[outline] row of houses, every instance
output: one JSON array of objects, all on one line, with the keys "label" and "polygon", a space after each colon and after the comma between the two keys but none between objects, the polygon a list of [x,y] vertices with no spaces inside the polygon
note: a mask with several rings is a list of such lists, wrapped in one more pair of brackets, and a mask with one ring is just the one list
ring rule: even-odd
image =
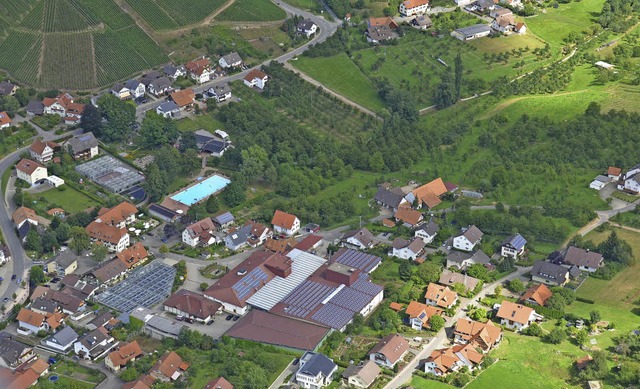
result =
[{"label": "row of houses", "polygon": [[598,191],[604,188],[610,182],[615,183],[618,190],[635,195],[640,194],[640,165],[636,165],[628,169],[623,175],[622,169],[618,167],[610,166],[604,174],[599,175],[590,183],[589,187]]}]

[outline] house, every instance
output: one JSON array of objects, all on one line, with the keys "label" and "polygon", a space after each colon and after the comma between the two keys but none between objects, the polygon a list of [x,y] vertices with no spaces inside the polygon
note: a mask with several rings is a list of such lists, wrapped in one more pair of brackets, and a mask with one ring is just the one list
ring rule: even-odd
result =
[{"label": "house", "polygon": [[451,32],[451,36],[452,36],[462,41],[466,41],[483,37],[488,36],[491,32],[490,26],[483,24],[478,24],[472,26],[460,28],[455,30]]},{"label": "house", "polygon": [[571,245],[566,251],[563,258],[563,262],[565,265],[576,266],[582,271],[586,271],[592,273],[596,271],[603,266],[603,258],[602,254],[588,250],[585,250]]},{"label": "house", "polygon": [[354,230],[346,232],[342,238],[343,246],[351,246],[362,250],[365,249],[372,248],[375,244],[374,238],[372,233],[366,228],[363,228],[359,230]]},{"label": "house", "polygon": [[206,143],[202,148],[202,152],[208,152],[212,156],[219,158],[223,156],[224,152],[231,147],[231,142],[215,139]]},{"label": "house", "polygon": [[399,26],[394,22],[392,18],[388,17],[383,17],[381,18],[369,18],[367,21],[367,29],[365,30],[365,34],[368,42],[372,43],[376,43],[388,40],[395,39],[399,36],[397,31]]},{"label": "house", "polygon": [[182,110],[184,110],[193,107],[195,100],[195,94],[192,88],[187,88],[182,90],[176,91],[170,94],[171,100]]},{"label": "house", "polygon": [[92,221],[85,229],[93,242],[100,242],[106,246],[109,251],[119,253],[128,247],[130,242],[130,236],[125,228],[120,228],[96,221]]},{"label": "house", "polygon": [[129,79],[124,85],[130,92],[131,95],[134,99],[143,98],[146,92],[146,88],[144,84],[143,85],[140,81],[133,79]]},{"label": "house", "polygon": [[25,222],[35,226],[39,225],[39,219],[36,214],[34,210],[23,206],[22,206],[12,213],[12,218],[15,224],[17,229],[19,229],[23,226]]},{"label": "house", "polygon": [[209,81],[210,79],[211,68],[209,59],[205,58],[202,58],[195,61],[186,62],[185,66],[187,73],[191,79],[193,79],[196,83],[201,84]]},{"label": "house", "polygon": [[233,52],[231,53],[221,57],[218,62],[219,64],[223,69],[232,68],[238,67],[242,65],[242,59],[237,52]]},{"label": "house", "polygon": [[491,11],[489,14],[490,17],[494,19],[505,16],[513,16],[513,12],[510,9],[498,6],[495,6]]},{"label": "house", "polygon": [[144,85],[148,87],[153,81],[157,80],[162,77],[163,77],[161,72],[156,71],[152,71],[150,72],[145,74],[140,78],[140,82],[144,84]]},{"label": "house", "polygon": [[313,234],[308,235],[294,246],[296,249],[303,251],[308,251],[312,252],[316,249],[322,244],[323,240],[322,236],[317,235]]},{"label": "house", "polygon": [[144,374],[136,380],[131,382],[125,383],[122,387],[122,389],[151,389],[155,383],[156,379],[148,374]]},{"label": "house", "polygon": [[466,291],[474,291],[479,284],[481,284],[480,280],[470,276],[464,274],[453,272],[447,269],[444,269],[441,274],[438,283],[442,285],[453,287],[454,285],[459,284],[463,285]]},{"label": "house", "polygon": [[124,228],[136,221],[136,214],[138,210],[134,205],[126,201],[124,201],[112,208],[108,208],[104,207],[100,209],[95,220],[100,223],[102,223],[120,228]]},{"label": "house", "polygon": [[257,69],[252,69],[244,78],[244,84],[249,87],[253,87],[257,88],[261,90],[265,88],[266,83],[268,80],[268,75],[263,72]]},{"label": "house", "polygon": [[381,339],[368,353],[370,360],[383,367],[392,369],[398,362],[402,360],[405,355],[409,350],[409,345],[405,338],[398,334],[390,334]]},{"label": "house", "polygon": [[217,378],[213,380],[208,382],[203,389],[234,389],[234,386],[230,383],[223,377],[217,377]]},{"label": "house", "polygon": [[414,238],[410,241],[400,238],[395,238],[392,244],[392,249],[389,255],[399,258],[404,259],[416,260],[423,252],[425,245],[424,241],[418,238]]},{"label": "house", "polygon": [[16,318],[19,324],[17,331],[20,334],[24,335],[28,335],[35,334],[41,331],[48,331],[50,328],[50,324],[48,323],[44,314],[41,314],[26,308],[22,308],[19,312]]},{"label": "house", "polygon": [[78,339],[74,344],[74,352],[79,357],[84,359],[95,360],[101,358],[111,350],[115,346],[119,343],[110,335],[104,327],[100,327],[87,333]]},{"label": "house", "polygon": [[81,159],[90,159],[98,155],[99,152],[98,141],[95,137],[92,132],[88,132],[83,134],[74,136],[64,143],[65,148],[67,149],[74,159],[78,160]]},{"label": "house", "polygon": [[446,286],[442,286],[434,283],[429,283],[427,290],[425,294],[426,304],[443,308],[448,309],[454,306],[458,301],[458,294]]},{"label": "house", "polygon": [[178,380],[184,372],[189,368],[189,364],[185,363],[179,355],[172,351],[170,352],[162,356],[152,368],[149,373],[154,378],[162,382],[170,382]]},{"label": "house", "polygon": [[43,115],[44,113],[44,106],[43,102],[34,100],[28,102],[27,106],[25,108],[27,114],[33,116],[39,115]]},{"label": "house", "polygon": [[496,8],[496,2],[493,0],[479,0],[474,3],[474,4],[477,8],[477,10],[483,14],[487,14],[488,13]]},{"label": "house", "polygon": [[607,176],[601,175],[599,175],[590,183],[589,188],[594,189],[599,191],[600,190],[604,188],[610,181],[610,180]]},{"label": "house", "polygon": [[33,185],[41,181],[46,179],[48,176],[48,172],[46,167],[39,163],[28,159],[23,158],[16,165],[17,178],[27,182],[31,185]]},{"label": "house", "polygon": [[107,286],[115,283],[119,281],[125,274],[128,269],[126,264],[117,258],[115,258],[110,260],[102,262],[94,269],[87,274],[96,279],[100,286]]},{"label": "house", "polygon": [[429,327],[429,321],[431,317],[435,315],[442,316],[443,310],[436,307],[420,303],[415,301],[411,301],[404,312],[408,315],[409,323],[413,329],[417,330],[421,330]]},{"label": "house", "polygon": [[459,318],[454,329],[454,342],[462,344],[469,344],[476,349],[480,349],[485,353],[497,346],[502,339],[502,329],[498,327],[491,321],[483,323],[464,318]]},{"label": "house", "polygon": [[173,101],[167,101],[169,102],[164,102],[157,107],[156,108],[156,113],[161,116],[165,118],[176,118],[180,116],[180,107]]},{"label": "house", "polygon": [[410,203],[405,199],[406,193],[403,192],[401,188],[395,188],[389,189],[383,186],[380,186],[374,198],[377,204],[387,208],[391,209],[395,212],[399,209],[401,205],[406,204],[410,206]]},{"label": "house", "polygon": [[510,329],[517,331],[523,330],[536,320],[540,320],[542,317],[536,313],[534,309],[504,300],[500,306],[496,314],[496,318],[500,319],[500,324],[505,326]]},{"label": "house", "polygon": [[471,225],[465,230],[457,236],[453,238],[453,247],[459,250],[470,252],[474,249],[476,245],[480,243],[484,234],[474,225]]},{"label": "house", "polygon": [[419,211],[413,209],[409,207],[402,206],[395,212],[394,217],[397,222],[401,222],[403,226],[410,228],[414,228],[420,224],[424,218],[423,214]]},{"label": "house", "polygon": [[147,88],[149,93],[157,97],[167,94],[172,90],[171,81],[166,77],[159,77],[148,84]]},{"label": "house", "polygon": [[208,90],[209,95],[213,97],[217,103],[221,103],[231,98],[232,96],[232,91],[229,84],[224,84],[220,85],[216,85],[212,87]]},{"label": "house", "polygon": [[24,344],[13,339],[13,336],[6,332],[0,332],[0,366],[11,368],[15,368],[24,363],[34,359],[36,355],[33,351],[33,347]]},{"label": "house", "polygon": [[412,27],[413,27],[420,30],[424,30],[428,29],[432,27],[432,20],[426,15],[419,15],[412,19],[410,23]]},{"label": "house", "polygon": [[[60,313],[60,308],[63,314],[75,316],[81,316],[85,310],[85,303],[83,299],[74,295],[68,291],[73,288],[67,287],[60,291],[47,287],[37,286],[31,295],[32,304],[30,308],[34,311],[47,315],[50,313]],[[68,280],[72,275],[79,280],[81,276],[73,274],[63,277]],[[55,329],[56,325],[50,319],[49,321]],[[88,295],[92,294],[89,291]]]},{"label": "house", "polygon": [[287,253],[293,249],[297,244],[296,238],[291,237],[285,238],[281,238],[275,237],[277,238],[269,238],[265,243],[264,248],[267,250],[278,253]]},{"label": "house", "polygon": [[117,372],[126,367],[127,363],[134,361],[143,355],[142,351],[136,340],[129,343],[120,344],[111,352],[107,355],[104,361],[107,368],[113,372]]},{"label": "house", "polygon": [[71,349],[78,338],[78,334],[69,326],[65,326],[65,327],[58,331],[54,334],[44,340],[43,343],[50,348],[55,350],[60,353],[65,354]]},{"label": "house", "polygon": [[610,166],[607,171],[607,176],[612,182],[616,182],[620,180],[622,171],[622,169],[617,167]]},{"label": "house", "polygon": [[199,321],[197,322],[205,323],[214,318],[214,316],[222,311],[220,304],[207,298],[202,295],[183,289],[181,289],[168,298],[164,303],[164,310],[177,315],[186,317]]},{"label": "house", "polygon": [[531,287],[526,290],[524,294],[520,297],[520,301],[531,304],[542,306],[544,306],[549,298],[554,294],[545,284],[539,284]]},{"label": "house", "polygon": [[470,266],[478,263],[485,266],[492,262],[490,257],[481,250],[476,250],[475,252],[467,253],[460,251],[451,251],[447,256],[447,267],[455,267],[460,270],[464,270]]},{"label": "house", "polygon": [[48,141],[44,141],[40,139],[35,139],[30,146],[29,151],[31,158],[39,163],[43,164],[47,163],[53,159],[53,155],[54,151],[60,150],[61,146],[54,142]]},{"label": "house", "polygon": [[305,35],[308,39],[309,38],[317,32],[318,27],[312,20],[308,19],[304,19],[299,22],[298,23],[296,27],[296,33],[301,35]]},{"label": "house", "polygon": [[13,96],[16,92],[18,90],[18,86],[10,82],[10,81],[5,80],[1,82],[0,83],[0,95],[3,96]]},{"label": "house", "polygon": [[420,186],[409,193],[405,198],[410,202],[416,204],[417,209],[424,206],[431,209],[440,204],[441,203],[440,196],[447,193],[447,189],[442,179],[441,178],[437,178],[424,185]]},{"label": "house", "polygon": [[133,245],[118,253],[116,256],[128,269],[132,269],[137,267],[141,265],[147,261],[148,257],[148,253],[147,251],[141,242],[138,242]]},{"label": "house", "polygon": [[319,389],[328,385],[332,382],[334,373],[337,371],[338,367],[331,359],[320,353],[316,353],[308,350],[300,359],[300,366],[295,375],[295,380],[301,388]]},{"label": "house", "polygon": [[431,219],[428,223],[424,223],[417,227],[414,232],[414,236],[421,239],[426,244],[433,242],[439,230],[439,225],[432,220]]},{"label": "house", "polygon": [[513,14],[503,15],[498,17],[493,20],[491,24],[491,28],[504,34],[508,32],[513,30],[515,26],[515,20]]},{"label": "house", "polygon": [[531,274],[532,281],[557,286],[564,286],[569,280],[569,272],[566,267],[548,262],[542,261],[536,261],[532,267]]},{"label": "house", "polygon": [[444,376],[450,373],[455,372],[465,367],[472,370],[483,361],[484,355],[475,350],[470,344],[458,344],[448,348],[436,350],[427,358],[424,364],[424,372],[438,376]]},{"label": "house", "polygon": [[518,22],[515,24],[514,31],[519,34],[523,34],[526,33],[527,28],[525,24],[521,22]]},{"label": "house", "polygon": [[223,229],[229,227],[235,220],[235,219],[232,213],[227,211],[227,212],[222,213],[212,218],[212,219],[214,223],[219,229]]},{"label": "house", "polygon": [[59,252],[56,256],[54,260],[48,264],[47,269],[49,273],[54,273],[61,278],[76,271],[78,267],[77,256],[72,250],[68,249]]},{"label": "house", "polygon": [[13,370],[6,368],[0,368],[0,384],[5,389],[24,389],[38,384],[38,380],[49,373],[49,365],[43,358],[38,358],[17,367],[14,372]]},{"label": "house", "polygon": [[10,127],[12,122],[10,117],[9,116],[6,112],[2,111],[1,113],[0,111],[0,129],[4,129]]},{"label": "house", "polygon": [[43,98],[43,114],[56,114],[63,118],[66,124],[78,124],[84,110],[84,104],[75,103],[73,97],[67,93],[62,93],[55,98]]},{"label": "house", "polygon": [[342,374],[342,377],[347,380],[347,384],[351,387],[353,387],[365,389],[371,386],[376,379],[381,374],[381,370],[375,362],[368,360],[360,363],[356,365],[350,364]]},{"label": "house", "polygon": [[131,91],[121,83],[116,83],[108,92],[112,94],[121,100],[123,100],[127,99],[131,97]]},{"label": "house", "polygon": [[521,256],[525,253],[525,246],[527,242],[520,234],[516,234],[510,236],[503,241],[500,246],[500,252],[502,257],[511,257],[515,259]]},{"label": "house", "polygon": [[272,219],[271,223],[275,232],[279,234],[284,234],[288,236],[291,236],[297,233],[300,228],[300,220],[294,215],[278,210],[276,210]]},{"label": "house", "polygon": [[415,15],[424,14],[429,8],[429,0],[407,0],[400,3],[399,8],[399,12],[401,16],[405,17],[409,17]]},{"label": "house", "polygon": [[208,217],[186,227],[182,234],[182,242],[192,247],[200,245],[206,247],[219,241],[215,234],[216,227],[213,221],[210,217]]},{"label": "house", "polygon": [[168,64],[163,67],[163,72],[166,76],[174,81],[179,77],[183,77],[187,75],[186,69],[184,65],[180,65],[176,66],[172,64]]}]

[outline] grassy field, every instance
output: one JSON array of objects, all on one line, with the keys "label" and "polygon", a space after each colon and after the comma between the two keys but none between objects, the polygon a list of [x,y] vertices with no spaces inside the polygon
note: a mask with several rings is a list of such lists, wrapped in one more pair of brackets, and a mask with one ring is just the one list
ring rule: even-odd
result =
[{"label": "grassy field", "polygon": [[568,4],[560,4],[557,9],[551,8],[546,8],[546,13],[540,14],[526,19],[525,21],[531,31],[543,39],[556,47],[565,45],[563,41],[571,32],[580,33],[591,25],[596,23],[597,16],[602,10],[604,0],[583,0],[579,2],[572,2]]},{"label": "grassy field", "polygon": [[269,0],[236,0],[230,7],[223,11],[220,15],[216,16],[216,20],[223,21],[235,21],[258,22],[282,20],[286,18],[286,13],[279,7]]},{"label": "grassy field", "polygon": [[75,213],[97,205],[94,201],[83,194],[68,186],[62,186],[67,189],[62,191],[55,188],[53,188],[47,191],[37,195],[37,197],[43,197],[50,204],[50,208],[57,207],[62,208],[69,213]]},{"label": "grassy field", "polygon": [[376,89],[372,83],[353,62],[345,53],[336,56],[324,58],[319,58],[299,57],[297,61],[291,61],[294,66],[311,77],[319,81],[332,90],[343,95],[357,103],[375,111],[384,108],[384,102],[377,93]]},{"label": "grassy field", "polygon": [[177,126],[180,131],[184,131],[191,132],[196,131],[200,129],[204,129],[210,132],[212,132],[218,129],[223,129],[223,125],[212,116],[210,115],[201,115],[199,116],[194,116],[177,121]]}]

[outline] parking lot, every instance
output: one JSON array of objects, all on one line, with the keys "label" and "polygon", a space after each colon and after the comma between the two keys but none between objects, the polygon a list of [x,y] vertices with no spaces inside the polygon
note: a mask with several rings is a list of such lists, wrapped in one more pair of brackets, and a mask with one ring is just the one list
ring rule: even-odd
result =
[{"label": "parking lot", "polygon": [[[215,316],[213,323],[209,325],[196,322],[194,323],[189,323],[182,321],[181,323],[187,326],[188,328],[210,336],[215,339],[219,338],[223,335],[239,321],[225,320],[228,314],[223,312],[223,313]],[[175,320],[176,316],[163,310],[159,315],[171,320]],[[164,309],[161,304],[156,308],[160,310]]]}]

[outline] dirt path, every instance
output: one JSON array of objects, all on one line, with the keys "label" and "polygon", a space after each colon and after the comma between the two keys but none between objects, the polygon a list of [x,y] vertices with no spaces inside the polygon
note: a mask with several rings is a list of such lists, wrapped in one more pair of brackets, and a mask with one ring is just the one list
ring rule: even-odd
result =
[{"label": "dirt path", "polygon": [[313,85],[321,87],[324,91],[337,98],[346,104],[356,108],[362,112],[375,118],[382,121],[383,119],[374,112],[357,103],[334,91],[330,89],[318,81],[312,78],[306,74],[295,68],[287,62],[283,65],[288,69],[299,75],[303,79]]},{"label": "dirt path", "polygon": [[640,233],[640,229],[627,226],[612,222],[610,222],[608,223],[615,227],[627,230],[634,232]]}]

